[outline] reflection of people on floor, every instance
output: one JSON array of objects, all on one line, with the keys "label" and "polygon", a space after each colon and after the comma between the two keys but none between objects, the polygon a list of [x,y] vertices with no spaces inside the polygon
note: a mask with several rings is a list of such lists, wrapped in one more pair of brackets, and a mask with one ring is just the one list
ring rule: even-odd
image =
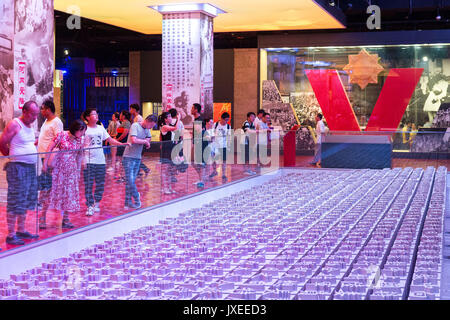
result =
[{"label": "reflection of people on floor", "polygon": [[[4,168],[8,185],[7,200],[7,217],[8,235],[6,238],[6,243],[14,245],[21,245],[25,244],[24,239],[36,239],[39,235],[34,235],[25,230],[25,223],[28,210],[35,210],[38,196],[36,170],[37,156],[36,157],[37,150],[35,144],[35,134],[32,125],[36,120],[39,114],[39,107],[34,101],[30,101],[24,104],[21,116],[10,121],[0,137],[0,152],[6,156],[10,156],[9,162],[6,163]],[[17,232],[15,230],[17,222]]]}]

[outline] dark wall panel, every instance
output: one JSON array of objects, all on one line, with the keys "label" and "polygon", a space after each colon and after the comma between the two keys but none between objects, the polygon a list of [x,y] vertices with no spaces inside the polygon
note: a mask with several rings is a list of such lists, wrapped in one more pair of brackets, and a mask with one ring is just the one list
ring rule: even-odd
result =
[{"label": "dark wall panel", "polygon": [[162,102],[162,56],[161,51],[145,51],[141,53],[141,89],[140,93],[141,98],[141,102]]}]

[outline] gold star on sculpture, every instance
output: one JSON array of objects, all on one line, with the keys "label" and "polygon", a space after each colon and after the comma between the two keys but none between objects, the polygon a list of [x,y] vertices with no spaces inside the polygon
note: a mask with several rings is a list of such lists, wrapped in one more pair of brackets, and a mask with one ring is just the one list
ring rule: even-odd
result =
[{"label": "gold star on sculpture", "polygon": [[349,55],[349,64],[344,67],[344,69],[350,76],[350,83],[355,83],[359,85],[361,89],[365,89],[369,83],[378,83],[378,74],[384,70],[384,69],[378,62],[379,59],[378,54],[370,54],[364,49],[356,55]]}]

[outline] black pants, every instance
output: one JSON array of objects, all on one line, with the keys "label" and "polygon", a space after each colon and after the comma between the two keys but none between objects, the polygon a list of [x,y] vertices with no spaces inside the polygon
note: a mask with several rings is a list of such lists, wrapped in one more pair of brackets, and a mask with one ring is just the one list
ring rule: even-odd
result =
[{"label": "black pants", "polygon": [[[104,191],[105,180],[106,170],[106,164],[87,164],[87,168],[83,170],[84,178],[85,190],[86,206],[93,206],[95,202],[101,202]],[[96,185],[94,195],[93,190],[94,180]]]}]

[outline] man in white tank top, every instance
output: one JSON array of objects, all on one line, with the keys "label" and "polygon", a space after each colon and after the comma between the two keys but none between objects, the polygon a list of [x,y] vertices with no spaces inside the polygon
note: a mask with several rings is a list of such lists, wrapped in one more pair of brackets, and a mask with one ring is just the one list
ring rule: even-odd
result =
[{"label": "man in white tank top", "polygon": [[[38,192],[37,187],[36,166],[38,158],[36,144],[35,146],[36,138],[32,125],[38,117],[40,111],[38,105],[33,101],[29,101],[23,105],[22,116],[10,121],[0,137],[0,152],[6,156],[10,156],[9,162],[5,166],[6,175],[8,184],[7,205],[7,213],[8,235],[5,242],[12,245],[22,245],[26,243],[22,240],[36,239],[39,235],[33,235],[25,230],[25,223],[27,210],[35,210],[37,203],[37,198]],[[15,232],[15,226],[17,222],[17,232]]]}]

